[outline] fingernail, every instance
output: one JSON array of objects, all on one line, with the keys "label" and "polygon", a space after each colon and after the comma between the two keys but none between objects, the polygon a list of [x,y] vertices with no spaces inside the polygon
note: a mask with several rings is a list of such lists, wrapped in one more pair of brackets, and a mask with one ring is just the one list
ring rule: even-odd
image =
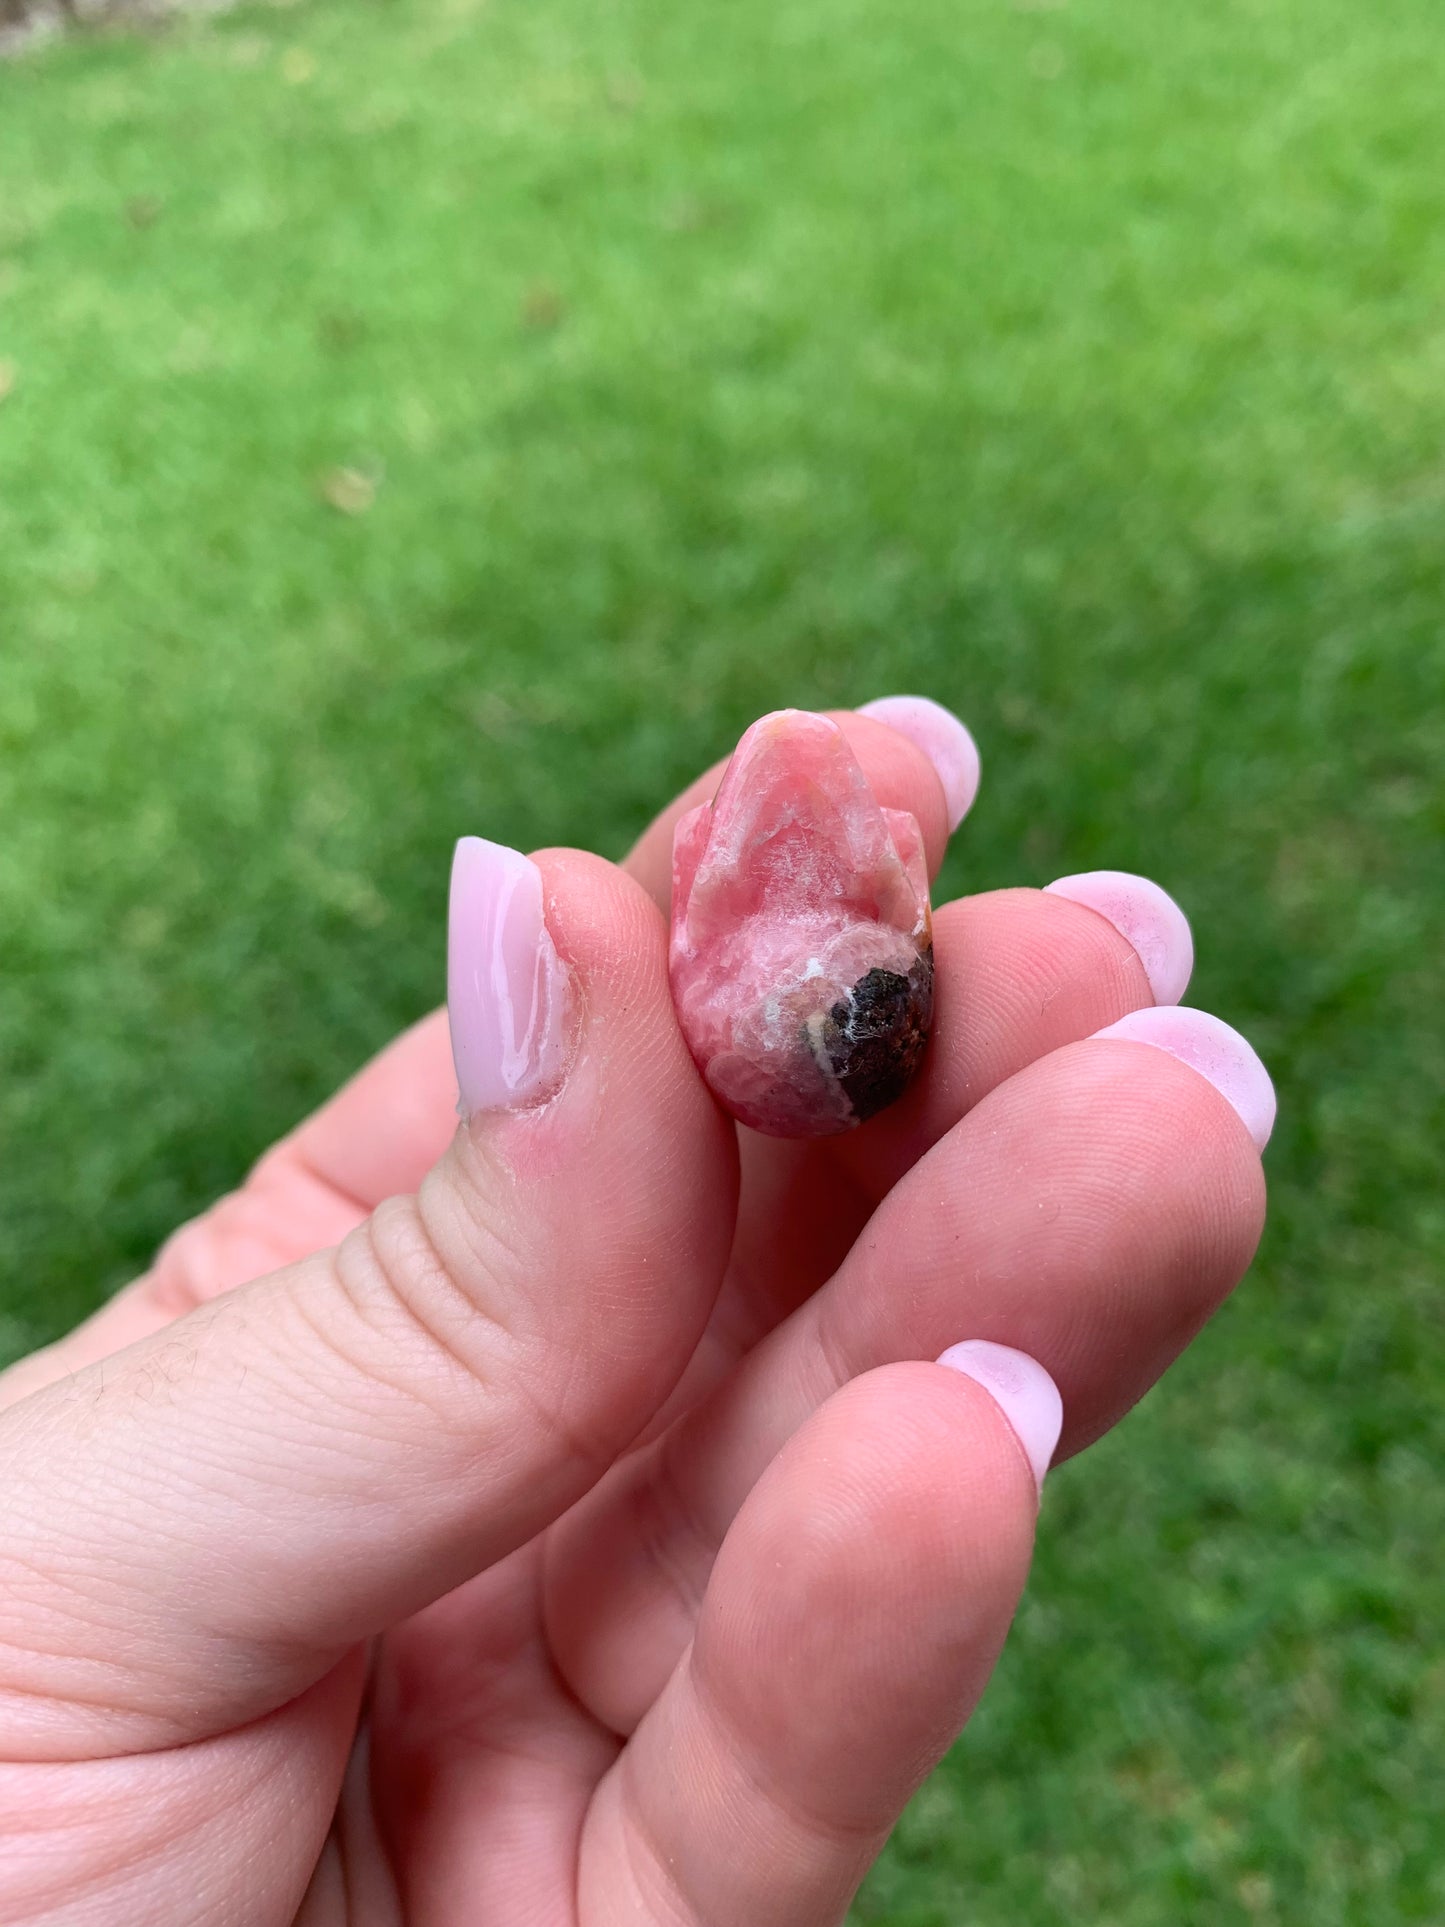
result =
[{"label": "fingernail", "polygon": [[1100,870],[1063,877],[1045,886],[1045,891],[1079,903],[1103,916],[1124,936],[1139,956],[1157,1006],[1176,1005],[1187,987],[1193,969],[1193,945],[1189,922],[1177,903],[1158,885],[1145,877],[1118,871]]},{"label": "fingernail", "polygon": [[1042,1485],[1060,1436],[1063,1413],[1061,1396],[1055,1383],[1045,1368],[1026,1352],[989,1341],[969,1340],[950,1347],[936,1362],[972,1378],[992,1396],[1008,1420],[1028,1458],[1038,1486]]},{"label": "fingernail", "polygon": [[932,761],[945,793],[950,833],[957,828],[975,801],[980,779],[980,756],[972,735],[959,718],[931,698],[913,695],[884,696],[861,706],[859,712],[889,725],[911,740]]},{"label": "fingernail", "polygon": [[565,1064],[570,983],[545,924],[542,874],[528,858],[507,847],[470,835],[457,842],[451,874],[448,943],[448,1017],[462,1115],[527,1105],[548,1094],[560,1080]]},{"label": "fingernail", "polygon": [[1142,1009],[1095,1033],[1098,1038],[1137,1041],[1162,1049],[1199,1072],[1224,1096],[1244,1122],[1257,1148],[1262,1151],[1270,1138],[1276,1114],[1276,1098],[1270,1075],[1248,1041],[1225,1022],[1202,1010],[1186,1007]]}]

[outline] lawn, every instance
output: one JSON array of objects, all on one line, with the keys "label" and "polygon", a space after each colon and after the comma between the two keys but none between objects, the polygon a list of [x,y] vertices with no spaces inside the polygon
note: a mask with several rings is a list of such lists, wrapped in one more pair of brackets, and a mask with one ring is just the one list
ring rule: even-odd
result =
[{"label": "lawn", "polygon": [[458,832],[621,851],[657,803],[761,710],[921,688],[956,706],[982,742],[986,787],[949,863],[945,894],[1107,864],[1157,876],[1190,910],[1200,957],[1192,995],[1255,1039],[1279,1083],[1270,1229],[1247,1287],[1123,1431],[1053,1479],[1030,1596],[983,1714],[912,1810],[856,1914],[895,1927],[1393,1926],[1444,1921],[1445,1584],[1441,1145],[1445,1143],[1445,715],[1445,48],[1437,0],[737,0],[315,0],[35,50],[0,70],[0,1351],[14,1356],[80,1316],[375,1046],[440,995],[445,867]]}]

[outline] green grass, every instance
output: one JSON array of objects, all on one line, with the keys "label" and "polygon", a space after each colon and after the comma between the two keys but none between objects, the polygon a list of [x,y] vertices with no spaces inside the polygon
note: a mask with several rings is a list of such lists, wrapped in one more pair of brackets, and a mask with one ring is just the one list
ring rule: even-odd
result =
[{"label": "green grass", "polygon": [[[77,1318],[359,1059],[439,995],[444,871],[459,831],[620,851],[657,802],[764,708],[925,688],[961,709],[983,743],[987,787],[946,877],[953,891],[1109,864],[1158,876],[1192,912],[1201,956],[1193,994],[1257,1040],[1280,1084],[1270,1230],[1251,1280],[1157,1396],[1115,1437],[1054,1481],[1028,1606],[977,1726],[916,1804],[857,1912],[895,1927],[1442,1922],[1442,1811],[1442,1247],[1445,646],[1445,56],[1437,0],[1015,0],[386,0],[320,0],[139,37],[74,41],[0,68],[0,451],[0,1341],[16,1354]],[[341,467],[376,484],[364,513],[339,513],[318,484]]]}]

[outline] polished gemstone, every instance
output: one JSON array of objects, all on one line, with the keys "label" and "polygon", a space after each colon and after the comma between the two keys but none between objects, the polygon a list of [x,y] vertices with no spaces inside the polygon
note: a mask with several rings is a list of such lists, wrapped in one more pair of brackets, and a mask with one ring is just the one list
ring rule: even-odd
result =
[{"label": "polished gemstone", "polygon": [[931,1019],[933,970],[927,869],[919,828],[912,814],[880,807],[840,727],[825,716],[788,709],[761,718],[742,737],[713,800],[682,817],[674,837],[671,974],[674,1001],[687,1042],[716,1097],[742,1122],[771,1135],[804,1138],[845,1131],[898,1098],[920,1066]]}]

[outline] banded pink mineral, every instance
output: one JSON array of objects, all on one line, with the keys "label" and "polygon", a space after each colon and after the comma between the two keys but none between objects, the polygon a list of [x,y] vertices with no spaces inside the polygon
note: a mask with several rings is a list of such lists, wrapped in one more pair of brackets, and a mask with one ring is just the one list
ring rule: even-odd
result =
[{"label": "banded pink mineral", "polygon": [[839,726],[822,715],[786,709],[763,717],[744,733],[713,800],[680,819],[674,841],[670,971],[673,997],[684,1035],[715,1096],[740,1121],[773,1136],[806,1138],[846,1131],[900,1097],[920,1065],[931,1021],[933,976],[928,878],[920,831],[912,814],[880,807]]}]

